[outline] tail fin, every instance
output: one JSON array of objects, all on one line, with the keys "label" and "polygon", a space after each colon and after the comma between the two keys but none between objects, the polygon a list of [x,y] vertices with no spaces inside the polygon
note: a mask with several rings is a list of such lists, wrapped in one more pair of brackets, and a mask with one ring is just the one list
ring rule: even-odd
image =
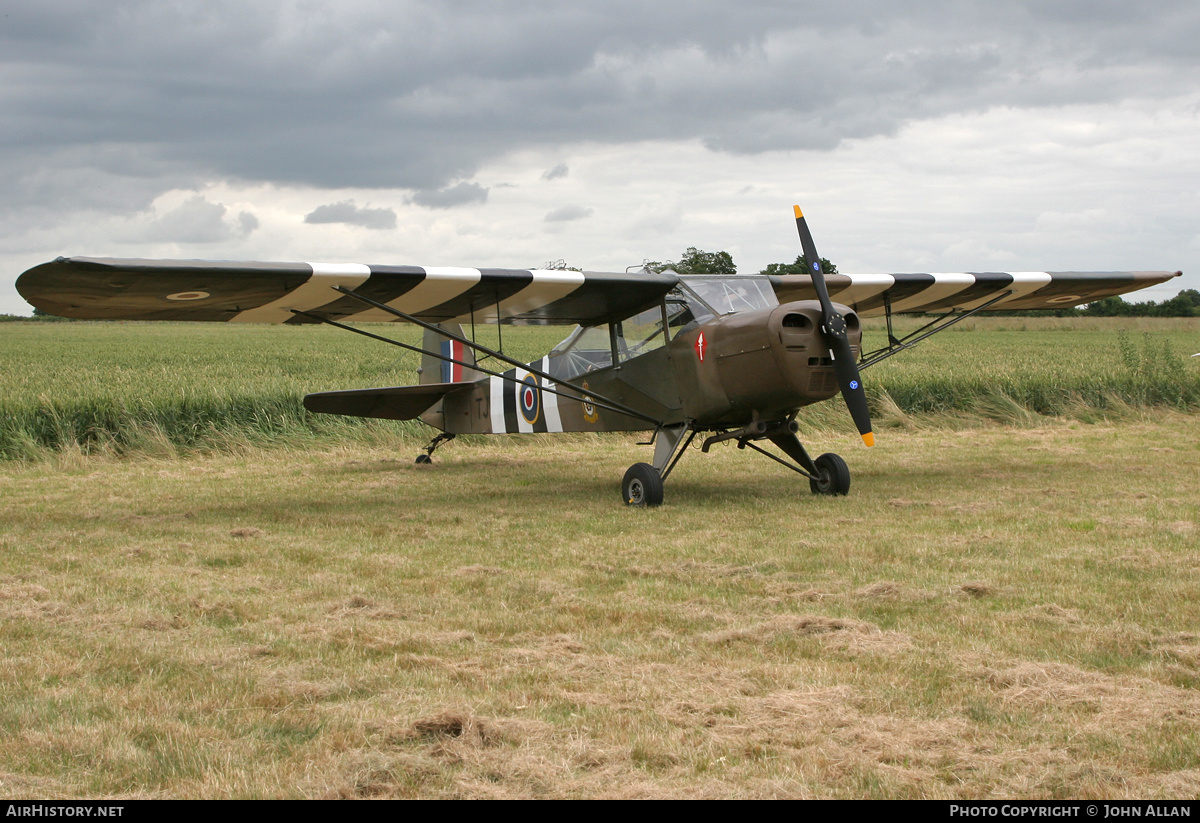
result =
[{"label": "tail fin", "polygon": [[[476,362],[474,349],[450,338],[427,329],[424,333],[422,345],[424,352],[419,373],[419,384],[472,382],[484,376],[472,367]],[[459,324],[438,324],[438,328],[444,329],[448,333],[463,337],[463,330]],[[434,356],[431,351],[459,362],[453,363]]]}]

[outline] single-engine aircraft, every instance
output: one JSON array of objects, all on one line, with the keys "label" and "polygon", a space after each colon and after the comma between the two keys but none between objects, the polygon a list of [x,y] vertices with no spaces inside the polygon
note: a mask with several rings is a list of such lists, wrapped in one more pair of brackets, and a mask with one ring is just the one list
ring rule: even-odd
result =
[{"label": "single-engine aircraft", "polygon": [[[845,460],[831,452],[812,459],[798,438],[797,410],[841,394],[867,447],[875,442],[860,371],[974,314],[992,310],[1064,308],[1139,289],[1176,277],[1182,272],[1048,272],[825,275],[803,212],[793,209],[810,275],[681,275],[669,270],[618,273],[388,265],[183,261],[63,257],[28,270],[17,281],[18,292],[32,305],[51,314],[84,319],[177,320],[303,324],[323,323],[423,353],[418,385],[308,394],[303,403],[311,412],[401,420],[419,418],[439,431],[416,461],[429,464],[436,447],[462,433],[652,431],[653,461],[634,463],[624,475],[621,492],[626,505],[653,506],[663,502],[663,485],[694,438],[703,433],[702,452],[725,440],[761,453],[808,478],[812,493],[845,495],[851,478]],[[576,325],[576,329],[542,359],[521,363],[463,333],[479,323]],[[348,323],[406,320],[425,329],[420,349]],[[862,353],[860,316],[886,316],[888,346]],[[933,313],[935,319],[902,339],[893,334],[892,317],[901,313]],[[509,367],[505,371],[484,367],[477,353]],[[791,461],[761,447],[768,440]]]}]

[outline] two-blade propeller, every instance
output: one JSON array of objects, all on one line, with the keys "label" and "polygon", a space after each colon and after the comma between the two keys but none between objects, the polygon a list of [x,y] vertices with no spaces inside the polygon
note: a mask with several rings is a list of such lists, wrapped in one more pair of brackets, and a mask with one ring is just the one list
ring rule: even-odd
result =
[{"label": "two-blade propeller", "polygon": [[834,307],[829,297],[824,274],[812,236],[800,207],[796,205],[794,209],[800,240],[822,311],[822,333],[833,361],[841,392],[864,443],[869,447],[875,444],[866,397],[847,335],[845,319]]}]

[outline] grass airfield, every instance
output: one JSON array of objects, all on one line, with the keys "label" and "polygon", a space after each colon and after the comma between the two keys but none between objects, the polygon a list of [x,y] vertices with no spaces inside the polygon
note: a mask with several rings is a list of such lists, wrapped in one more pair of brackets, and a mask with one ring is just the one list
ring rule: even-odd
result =
[{"label": "grass airfield", "polygon": [[851,494],[837,499],[812,497],[803,478],[728,444],[683,458],[659,510],[627,511],[618,500],[621,473],[650,451],[625,436],[462,438],[440,449],[431,468],[411,464],[422,441],[401,433],[185,453],[144,451],[128,457],[63,450],[37,460],[0,462],[0,793],[12,797],[705,797],[1150,798],[1200,795],[1200,417],[1162,409],[1124,410],[1118,420],[1021,416],[1005,421],[891,415],[871,451],[842,427],[802,433],[814,453],[837,450],[852,466]]}]

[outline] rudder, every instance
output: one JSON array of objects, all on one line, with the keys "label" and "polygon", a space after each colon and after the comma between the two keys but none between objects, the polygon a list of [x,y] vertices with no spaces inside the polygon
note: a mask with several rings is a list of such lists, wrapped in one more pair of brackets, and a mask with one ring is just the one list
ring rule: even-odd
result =
[{"label": "rudder", "polygon": [[[472,367],[476,362],[474,349],[439,333],[426,329],[423,336],[422,346],[423,352],[421,365],[418,371],[420,384],[473,382],[484,376]],[[461,325],[448,323],[436,325],[450,334],[465,337]],[[452,363],[435,356],[431,351],[459,362]]]}]

